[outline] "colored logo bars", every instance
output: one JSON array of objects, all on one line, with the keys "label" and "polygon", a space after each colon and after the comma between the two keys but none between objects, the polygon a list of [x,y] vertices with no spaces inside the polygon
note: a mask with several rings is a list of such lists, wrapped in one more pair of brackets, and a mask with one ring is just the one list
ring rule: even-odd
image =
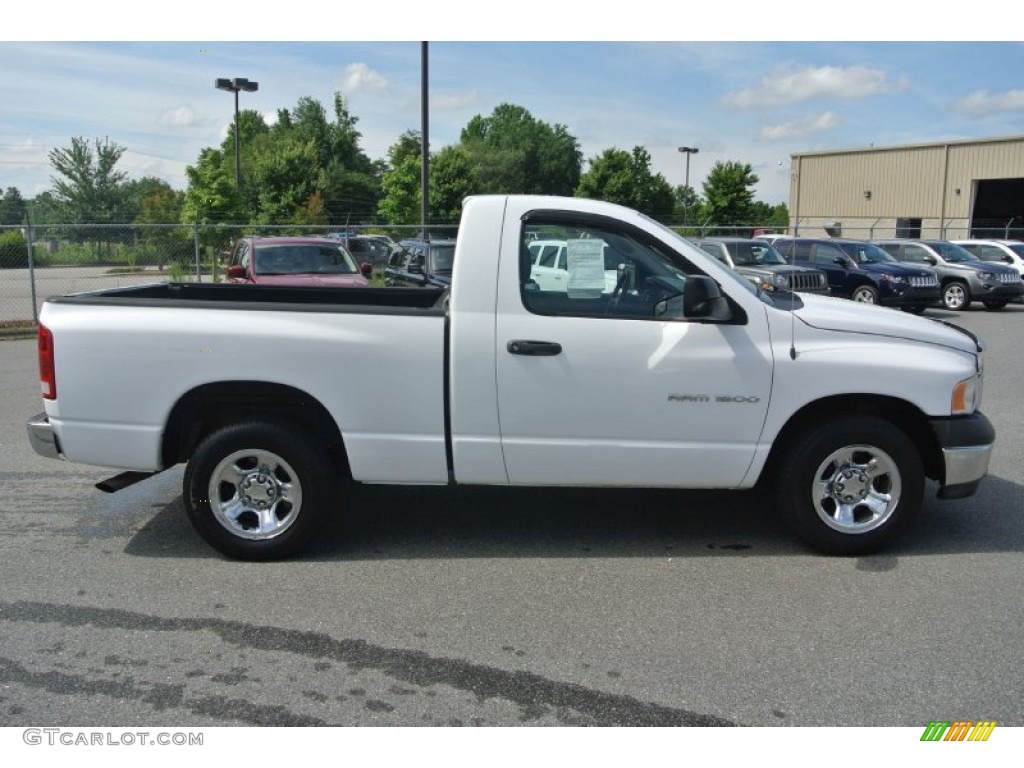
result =
[{"label": "colored logo bars", "polygon": [[996,721],[933,721],[928,724],[921,737],[920,741],[987,741],[997,724]]}]

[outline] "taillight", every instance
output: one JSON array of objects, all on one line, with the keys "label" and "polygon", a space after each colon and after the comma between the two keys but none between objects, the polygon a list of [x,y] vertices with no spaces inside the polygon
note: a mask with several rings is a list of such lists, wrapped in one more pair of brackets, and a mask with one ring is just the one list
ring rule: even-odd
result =
[{"label": "taillight", "polygon": [[53,336],[51,331],[44,326],[40,325],[38,335],[38,357],[42,395],[44,399],[55,400],[57,396],[55,377],[54,352]]}]

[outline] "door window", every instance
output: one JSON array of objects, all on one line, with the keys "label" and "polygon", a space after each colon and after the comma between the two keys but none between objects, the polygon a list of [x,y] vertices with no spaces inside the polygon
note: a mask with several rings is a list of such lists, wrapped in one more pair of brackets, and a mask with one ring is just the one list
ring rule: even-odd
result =
[{"label": "door window", "polygon": [[[612,226],[537,216],[524,221],[520,242],[520,286],[523,306],[533,314],[586,317],[616,317],[636,319],[662,319],[657,312],[659,303],[662,314],[667,308],[666,299],[681,299],[686,275],[697,272],[692,264],[672,249],[639,231],[618,229]],[[682,316],[673,305],[672,316]]]}]

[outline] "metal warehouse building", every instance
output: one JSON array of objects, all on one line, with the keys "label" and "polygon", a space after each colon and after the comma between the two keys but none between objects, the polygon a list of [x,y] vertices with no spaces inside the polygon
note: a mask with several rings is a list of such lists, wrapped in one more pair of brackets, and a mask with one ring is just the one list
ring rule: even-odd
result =
[{"label": "metal warehouse building", "polygon": [[1024,238],[1024,135],[997,138],[792,154],[790,199],[791,231],[804,236],[840,236],[865,239],[891,237],[956,239],[970,237]]}]

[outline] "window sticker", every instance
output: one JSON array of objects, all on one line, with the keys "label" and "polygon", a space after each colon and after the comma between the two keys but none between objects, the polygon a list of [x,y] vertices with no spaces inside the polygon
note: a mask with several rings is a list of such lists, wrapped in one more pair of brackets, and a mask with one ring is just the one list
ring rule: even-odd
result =
[{"label": "window sticker", "polygon": [[583,298],[600,298],[605,288],[604,242],[596,239],[575,239],[567,241],[568,266],[567,294],[570,299]]}]

